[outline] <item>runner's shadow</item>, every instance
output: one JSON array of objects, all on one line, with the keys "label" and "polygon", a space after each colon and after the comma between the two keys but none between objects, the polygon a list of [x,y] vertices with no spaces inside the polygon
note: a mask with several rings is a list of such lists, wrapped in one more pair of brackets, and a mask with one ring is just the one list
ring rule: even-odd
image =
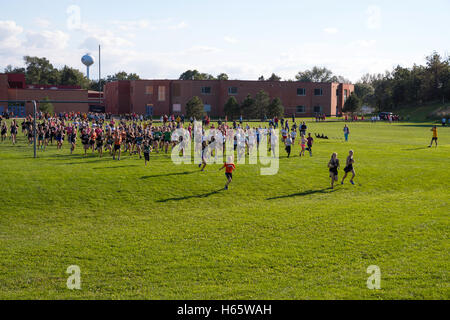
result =
[{"label": "runner's shadow", "polygon": [[282,196],[268,198],[265,200],[273,200],[289,198],[294,197],[305,196],[315,194],[328,194],[332,193],[336,191],[336,189],[326,188],[327,189],[315,190],[310,190],[298,193]]},{"label": "runner's shadow", "polygon": [[414,151],[419,150],[428,149],[428,147],[418,147],[420,148],[407,149],[403,149],[403,151]]},{"label": "runner's shadow", "polygon": [[144,176],[139,179],[144,180],[152,178],[162,177],[173,176],[177,176],[193,174],[199,171],[194,171],[192,172],[186,172],[176,173],[164,174],[156,175]]},{"label": "runner's shadow", "polygon": [[158,200],[157,202],[161,203],[165,203],[171,201],[179,201],[192,199],[199,198],[197,199],[203,198],[207,198],[213,195],[218,194],[224,189],[222,189],[208,193],[200,195],[186,196],[185,197],[173,198]]}]

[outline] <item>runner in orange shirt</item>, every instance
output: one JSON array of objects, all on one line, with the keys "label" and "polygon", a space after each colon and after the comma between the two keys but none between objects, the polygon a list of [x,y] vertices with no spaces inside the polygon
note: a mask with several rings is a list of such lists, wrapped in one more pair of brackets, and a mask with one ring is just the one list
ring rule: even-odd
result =
[{"label": "runner in orange shirt", "polygon": [[436,145],[437,148],[438,143],[438,139],[437,126],[432,126],[434,127],[430,130],[433,132],[433,136],[431,141],[431,145],[430,143],[429,148],[431,148],[433,144],[434,141]]},{"label": "runner in orange shirt", "polygon": [[218,170],[226,169],[226,173],[225,173],[227,180],[227,182],[225,186],[225,190],[228,190],[229,185],[232,181],[232,174],[235,169],[236,171],[236,168],[233,162],[233,158],[232,156],[228,157],[228,161],[225,163],[223,167]]},{"label": "runner in orange shirt", "polygon": [[116,153],[118,150],[118,161],[120,161],[121,149],[122,140],[121,136],[117,131],[114,138],[114,145],[113,160],[115,160]]}]

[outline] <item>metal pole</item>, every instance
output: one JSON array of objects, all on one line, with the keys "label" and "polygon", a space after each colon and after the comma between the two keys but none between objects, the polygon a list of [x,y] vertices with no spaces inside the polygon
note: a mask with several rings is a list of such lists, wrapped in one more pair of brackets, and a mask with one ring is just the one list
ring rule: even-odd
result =
[{"label": "metal pole", "polygon": [[101,45],[99,45],[99,102],[101,105],[102,96],[101,91],[102,93],[101,75]]},{"label": "metal pole", "polygon": [[34,115],[33,126],[34,144],[34,158],[37,158],[37,149],[36,140],[37,132],[36,125],[37,109],[37,105],[35,100],[33,100],[33,110]]}]

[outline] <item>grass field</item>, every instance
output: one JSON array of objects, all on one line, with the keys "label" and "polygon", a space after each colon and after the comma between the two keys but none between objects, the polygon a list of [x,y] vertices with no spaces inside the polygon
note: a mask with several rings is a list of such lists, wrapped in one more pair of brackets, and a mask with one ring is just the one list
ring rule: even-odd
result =
[{"label": "grass field", "polygon": [[[31,148],[20,133],[20,144],[13,147],[9,141],[0,144],[0,299],[449,299],[450,155],[450,128],[439,128],[439,148],[426,148],[431,139],[430,124],[420,123],[384,124],[350,123],[350,143],[343,142],[343,122],[309,123],[309,132],[326,133],[332,140],[315,140],[314,157],[298,158],[298,143],[293,158],[287,159],[282,149],[278,176],[260,176],[258,166],[238,165],[230,191],[223,191],[225,178],[218,165],[209,166],[203,174],[196,165],[175,166],[166,154],[152,155],[149,167],[135,157],[126,156],[119,162],[107,157],[100,159],[96,156],[82,157],[80,146],[72,157],[66,143],[60,152],[54,146],[33,160]],[[332,152],[338,152],[342,163],[350,149],[355,150],[356,186],[346,184],[330,190],[327,165]],[[82,290],[68,290],[66,268],[77,264],[81,269]],[[381,268],[381,290],[368,290],[366,268],[375,264]]]}]

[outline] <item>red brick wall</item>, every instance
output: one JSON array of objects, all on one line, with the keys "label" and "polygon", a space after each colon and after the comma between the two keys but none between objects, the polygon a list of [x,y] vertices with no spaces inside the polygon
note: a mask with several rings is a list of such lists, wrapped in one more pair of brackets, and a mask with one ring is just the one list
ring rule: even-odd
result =
[{"label": "red brick wall", "polygon": [[[171,80],[138,80],[130,82],[130,111],[139,114],[146,114],[146,108],[148,104],[153,106],[153,116],[170,115],[171,113],[171,98],[170,94],[171,90]],[[159,97],[159,87],[164,88],[164,95],[160,101]],[[152,88],[153,92],[150,94],[147,93],[147,87]]]},{"label": "red brick wall", "polygon": [[[0,100],[9,100],[8,93],[8,78],[6,74],[0,74]],[[7,109],[8,104],[0,102],[0,106],[4,108],[3,109],[5,112]]]},{"label": "red brick wall", "polygon": [[[223,110],[223,106],[221,96],[221,81],[193,81],[189,80],[185,81],[178,80],[172,82],[172,99],[171,112],[174,104],[181,104],[181,114],[186,114],[186,105],[192,97],[197,96],[204,102],[202,103],[211,106],[211,111],[210,116],[217,117],[221,115]],[[175,97],[173,88],[177,85],[181,86],[180,87],[180,95]],[[211,94],[206,94],[202,93],[202,87],[211,87]]]},{"label": "red brick wall", "polygon": [[[48,97],[50,100],[71,101],[88,101],[88,90],[46,90],[24,89],[8,89],[8,100],[43,100]],[[54,110],[56,113],[63,112],[88,112],[89,108],[88,103],[70,103],[62,104],[64,103],[54,104]],[[26,114],[31,114],[33,111],[33,107],[32,103],[26,103]]]},{"label": "red brick wall", "polygon": [[[140,80],[138,81],[121,81],[107,84],[105,88],[105,100],[107,111],[116,114],[134,112],[140,114],[146,114],[146,105],[153,105],[154,116],[169,115],[173,113],[186,114],[186,103],[194,96],[200,97],[204,104],[211,105],[211,117],[224,117],[223,107],[231,95],[227,92],[230,87],[238,87],[238,92],[235,96],[240,104],[248,94],[255,96],[259,90],[267,91],[271,99],[278,97],[282,100],[286,116],[290,116],[294,113],[298,116],[314,116],[314,106],[321,106],[323,113],[334,116],[339,113],[343,105],[343,90],[347,89],[350,93],[354,91],[354,85],[331,83],[274,82],[231,80],[227,81],[163,80]],[[165,87],[165,101],[159,101],[158,90],[160,86]],[[304,88],[307,96],[297,96],[297,88]],[[297,106],[306,106],[306,113],[297,113]],[[314,96],[314,89],[320,89],[324,92],[322,96]],[[173,112],[174,104],[181,104],[181,112]],[[211,87],[211,94],[202,93],[202,87]],[[153,88],[153,92],[149,95],[146,87]],[[335,94],[339,90],[339,97]]]}]

